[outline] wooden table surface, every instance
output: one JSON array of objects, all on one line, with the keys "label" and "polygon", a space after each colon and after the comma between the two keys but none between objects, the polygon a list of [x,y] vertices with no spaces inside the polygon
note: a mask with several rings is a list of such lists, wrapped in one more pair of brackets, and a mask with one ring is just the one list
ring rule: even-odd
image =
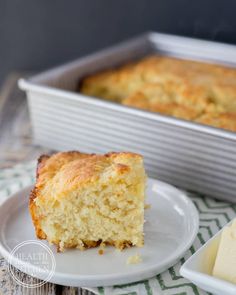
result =
[{"label": "wooden table surface", "polygon": [[[18,89],[17,84],[18,77],[22,77],[22,73],[12,73],[6,80],[0,90],[0,169],[12,166],[23,161],[29,161],[37,158],[40,154],[50,152],[49,150],[39,146],[35,146],[32,142],[30,122],[27,107],[26,97],[23,92]],[[94,294],[81,288],[65,287],[49,283],[48,283],[37,289],[28,289],[16,284],[11,278],[7,270],[7,266],[4,259],[0,257],[0,295],[20,295],[25,294],[29,295],[33,294],[42,295],[91,295]],[[22,280],[24,280],[25,274],[22,273]]]}]

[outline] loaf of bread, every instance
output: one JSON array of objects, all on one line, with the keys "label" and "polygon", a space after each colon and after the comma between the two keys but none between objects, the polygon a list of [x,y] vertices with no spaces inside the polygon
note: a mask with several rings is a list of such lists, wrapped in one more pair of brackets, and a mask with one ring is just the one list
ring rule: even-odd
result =
[{"label": "loaf of bread", "polygon": [[41,156],[38,162],[36,183],[34,188],[31,193],[29,206],[37,237],[41,239],[45,239],[56,245],[60,252],[66,248],[76,247],[82,250],[88,248],[97,246],[101,244],[113,245],[117,248],[122,249],[128,246],[143,246],[143,240],[144,208],[144,195],[146,178],[142,156],[132,153],[111,153],[103,155],[85,154],[78,152],[63,152],[48,156]]},{"label": "loaf of bread", "polygon": [[230,130],[236,132],[236,69],[225,66],[161,56],[156,55],[145,58],[137,62],[126,65],[119,68],[102,72],[88,77],[83,80],[81,84],[80,91],[84,94],[117,102],[129,106],[153,112],[157,112],[162,114]]}]

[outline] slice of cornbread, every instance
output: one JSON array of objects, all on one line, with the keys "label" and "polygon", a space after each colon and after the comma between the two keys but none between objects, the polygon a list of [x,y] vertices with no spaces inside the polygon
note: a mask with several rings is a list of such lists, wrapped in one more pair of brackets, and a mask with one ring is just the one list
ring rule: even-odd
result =
[{"label": "slice of cornbread", "polygon": [[45,239],[56,245],[59,251],[65,248],[77,247],[82,250],[86,248],[95,247],[102,243],[104,244],[113,245],[117,248],[122,249],[128,246],[143,246],[144,196],[146,176],[143,164],[143,159],[141,155],[125,152],[104,154],[106,155],[85,154],[78,152],[63,152],[48,156],[41,156],[38,161],[36,184],[31,193],[29,207],[32,218],[35,228],[37,237],[41,239]]},{"label": "slice of cornbread", "polygon": [[221,234],[221,237],[219,247],[216,258],[215,264],[213,270],[213,276],[217,277],[221,279],[226,280],[235,284],[236,284],[236,220],[234,220],[232,224],[230,226],[226,226],[223,230]]}]

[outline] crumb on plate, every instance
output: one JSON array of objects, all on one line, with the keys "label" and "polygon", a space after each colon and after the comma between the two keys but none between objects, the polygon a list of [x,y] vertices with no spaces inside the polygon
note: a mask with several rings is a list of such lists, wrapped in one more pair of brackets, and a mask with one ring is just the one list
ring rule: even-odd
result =
[{"label": "crumb on plate", "polygon": [[140,254],[136,254],[132,256],[130,256],[128,257],[127,262],[128,265],[133,264],[137,264],[141,262],[142,262],[142,258],[141,258]]},{"label": "crumb on plate", "polygon": [[150,209],[151,208],[151,204],[145,204],[144,207],[144,209]]}]

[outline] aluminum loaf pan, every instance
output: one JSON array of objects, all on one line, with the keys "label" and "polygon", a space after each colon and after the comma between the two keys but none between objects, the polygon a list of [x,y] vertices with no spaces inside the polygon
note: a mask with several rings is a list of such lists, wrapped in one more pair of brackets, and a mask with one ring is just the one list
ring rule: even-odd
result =
[{"label": "aluminum loaf pan", "polygon": [[92,55],[66,64],[40,74],[28,80],[20,79],[19,84],[20,88],[26,91],[33,129],[34,143],[58,150],[79,150],[85,152],[91,152],[102,153],[110,151],[131,151],[143,154],[148,175],[189,190],[197,191],[211,196],[236,202],[236,133],[162,115],[132,108],[103,100],[90,97],[75,92],[79,80],[87,75],[98,71],[117,66],[156,52],[162,55],[168,55],[181,58],[199,60],[223,64],[234,67],[236,66],[236,47],[224,44],[156,33],[148,33],[142,36]]}]

